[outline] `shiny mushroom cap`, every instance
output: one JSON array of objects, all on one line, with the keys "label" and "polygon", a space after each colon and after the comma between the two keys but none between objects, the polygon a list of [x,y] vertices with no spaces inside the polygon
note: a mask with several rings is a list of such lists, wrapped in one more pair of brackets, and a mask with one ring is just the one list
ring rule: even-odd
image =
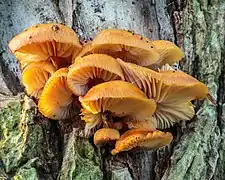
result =
[{"label": "shiny mushroom cap", "polygon": [[56,68],[50,62],[46,61],[40,61],[38,62],[34,62],[27,66],[24,70],[22,74],[22,82],[26,89],[27,94],[36,97],[34,98],[39,98],[45,85],[49,78],[56,70]]},{"label": "shiny mushroom cap", "polygon": [[71,111],[73,107],[73,102],[74,98],[72,93],[69,89],[67,85],[67,79],[68,69],[66,68],[61,68],[52,75],[47,82],[40,97],[40,99],[38,105],[39,110],[44,116],[49,118],[52,119],[58,119],[56,120],[65,119],[71,117]]},{"label": "shiny mushroom cap", "polygon": [[131,115],[137,118],[144,118],[152,115],[156,108],[154,100],[150,99],[147,99],[146,95],[142,91],[132,84],[127,82],[116,80],[118,81],[111,81],[99,84],[90,89],[84,97],[79,97],[80,102],[85,109],[95,114],[102,112],[109,111],[117,116],[121,117]]},{"label": "shiny mushroom cap", "polygon": [[158,64],[163,65],[167,63],[171,65],[180,60],[184,57],[184,55],[181,49],[173,43],[169,41],[163,40],[154,40],[156,41],[152,41],[152,42],[160,56],[158,63]]},{"label": "shiny mushroom cap", "polygon": [[115,155],[123,151],[128,151],[136,147],[140,147],[151,150],[153,149],[157,149],[167,145],[172,141],[173,137],[171,133],[167,132],[165,133],[157,130],[155,131],[150,130],[146,129],[132,129],[134,130],[129,130],[123,134],[120,138],[116,143],[115,147],[116,148],[111,151],[112,155]]},{"label": "shiny mushroom cap", "polygon": [[48,24],[39,24],[31,27],[27,29],[21,33],[17,35],[10,41],[9,46],[11,52],[15,54],[16,58],[20,61],[23,68],[30,63],[36,61],[48,60],[52,62],[57,68],[64,67],[71,64],[72,61],[82,48],[79,42],[79,40],[75,32],[70,28],[66,26],[60,24],[54,23],[50,23]]},{"label": "shiny mushroom cap", "polygon": [[151,41],[146,38],[128,31],[115,29],[107,29],[102,31],[93,39],[92,43],[87,44],[79,56],[84,56],[93,53],[98,53],[107,54],[115,58],[120,58],[125,61],[134,63],[143,66],[148,66],[158,61],[159,57],[159,55]]},{"label": "shiny mushroom cap", "polygon": [[208,93],[208,87],[196,79],[190,76],[183,72],[179,71],[171,70],[167,70],[158,72],[130,63],[122,62],[124,61],[117,59],[123,69],[125,80],[132,83],[142,90],[146,94],[148,98],[154,99],[157,103],[157,107],[155,112],[152,117],[156,119],[158,129],[159,128],[168,128],[173,124],[182,120],[190,120],[194,115],[194,110],[193,106],[189,101],[196,99],[201,99],[206,97]]},{"label": "shiny mushroom cap", "polygon": [[[111,81],[99,84],[90,89],[84,97],[78,97],[81,103],[83,108],[85,109],[85,113],[82,113],[83,115],[82,119],[87,123],[89,123],[91,128],[102,122],[102,119],[99,120],[99,114],[109,111],[115,116],[121,117],[128,116],[132,116],[135,120],[135,118],[140,119],[145,118],[150,116],[154,113],[156,106],[154,100],[148,99],[144,93],[139,89],[135,86],[130,83],[122,81],[116,80],[118,81]],[[94,122],[98,122],[97,124]]]},{"label": "shiny mushroom cap", "polygon": [[[189,100],[198,99],[205,99],[208,94],[208,87],[204,84],[191,76],[179,70],[168,70],[164,71],[160,71],[159,74],[163,76],[162,77],[166,85],[171,86],[175,89],[177,86],[181,88],[183,93],[182,96],[188,97],[191,99]],[[175,95],[177,96],[181,95],[179,94],[180,95]]]},{"label": "shiny mushroom cap", "polygon": [[109,128],[104,128],[97,130],[94,135],[94,144],[97,146],[101,146],[109,142],[118,140],[120,138],[120,134],[118,130]]},{"label": "shiny mushroom cap", "polygon": [[113,57],[103,54],[92,54],[76,60],[76,61],[69,70],[68,77],[67,76],[68,84],[68,85],[71,90],[75,95],[80,96],[85,95],[90,88],[100,83],[109,81],[114,80],[119,80],[124,79],[122,70],[120,66],[117,61]]}]

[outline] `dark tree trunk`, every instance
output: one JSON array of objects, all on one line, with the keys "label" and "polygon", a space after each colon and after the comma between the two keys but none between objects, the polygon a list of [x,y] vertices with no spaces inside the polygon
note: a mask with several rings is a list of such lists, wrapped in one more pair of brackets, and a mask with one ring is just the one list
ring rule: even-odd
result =
[{"label": "dark tree trunk", "polygon": [[[153,179],[159,180],[210,179],[220,180],[225,179],[225,135],[225,76],[224,72],[225,58],[225,0],[193,0],[189,1],[143,0],[106,0],[102,1],[92,0],[0,0],[0,109],[0,179],[58,179],[62,180],[79,179],[83,180],[94,179],[148,180]],[[134,151],[122,153],[112,157],[108,148],[102,149],[96,149],[90,140],[83,138],[81,132],[76,123],[50,121],[41,117],[32,101],[22,94],[23,89],[19,81],[21,74],[15,58],[9,51],[7,44],[12,37],[26,28],[34,24],[47,22],[60,22],[72,27],[78,33],[81,40],[91,39],[96,33],[103,29],[112,27],[131,30],[153,39],[164,39],[172,41],[182,47],[185,53],[185,59],[178,64],[181,69],[207,84],[211,94],[217,101],[215,106],[208,100],[196,103],[196,117],[190,122],[182,123],[171,129],[175,139],[170,146],[156,151]]]}]

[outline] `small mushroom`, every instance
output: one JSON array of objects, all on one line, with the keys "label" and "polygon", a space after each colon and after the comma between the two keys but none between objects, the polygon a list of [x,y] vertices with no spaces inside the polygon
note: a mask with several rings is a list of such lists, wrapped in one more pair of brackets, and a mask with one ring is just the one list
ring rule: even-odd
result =
[{"label": "small mushroom", "polygon": [[83,117],[82,118],[86,123],[86,129],[88,130],[97,126],[103,121],[102,115],[108,111],[115,116],[120,117],[131,116],[135,119],[143,119],[150,116],[154,113],[156,106],[154,100],[148,99],[146,95],[139,89],[135,86],[130,83],[122,81],[116,80],[118,81],[111,81],[99,84],[90,89],[84,97],[79,97],[80,101],[85,113],[82,113]]},{"label": "small mushroom", "polygon": [[148,66],[152,64],[153,64],[159,60],[159,55],[151,41],[146,38],[134,33],[123,30],[113,29],[107,29],[102,31],[93,39],[92,43],[88,43],[78,56],[79,57],[81,57],[92,53],[96,53],[107,54],[115,58],[120,58],[125,61],[127,62],[131,62],[142,66]]},{"label": "small mushroom", "polygon": [[54,23],[50,23],[48,24],[39,24],[31,27],[16,36],[10,41],[9,46],[11,52],[15,54],[16,58],[21,62],[22,69],[32,62],[37,61],[49,60],[55,65],[57,69],[63,67],[70,65],[72,61],[82,48],[79,42],[79,40],[75,32],[70,28],[66,26],[60,24]]},{"label": "small mushroom", "polygon": [[119,80],[124,79],[122,70],[120,66],[117,61],[113,57],[103,54],[92,54],[76,60],[76,61],[69,70],[68,77],[67,76],[68,85],[71,90],[74,94],[78,96],[85,95],[90,88],[100,83],[109,81],[114,80]]},{"label": "small mushroom", "polygon": [[154,40],[156,41],[152,41],[152,42],[155,47],[157,51],[160,55],[159,61],[158,62],[161,66],[167,63],[171,65],[178,61],[182,59],[184,55],[181,49],[173,43],[169,41],[163,40]]},{"label": "small mushroom", "polygon": [[182,120],[190,120],[194,115],[194,110],[193,106],[190,101],[196,99],[202,99],[206,97],[208,93],[208,87],[196,79],[181,71],[169,70],[157,72],[147,68],[135,65],[136,64],[128,63],[118,59],[118,61],[123,69],[125,80],[135,85],[139,88],[146,94],[148,98],[156,100],[157,106],[156,110],[153,115],[153,119],[157,122],[157,128],[161,129],[170,127],[173,124]]},{"label": "small mushroom", "polygon": [[58,70],[49,78],[49,79],[46,84],[40,97],[38,104],[39,111],[46,117],[52,119],[58,120],[62,119],[66,119],[72,116],[72,112],[75,99],[75,98],[72,93],[69,89],[67,85],[67,79],[68,69],[66,68],[62,68]]},{"label": "small mushroom", "polygon": [[107,143],[118,140],[120,138],[120,134],[118,130],[110,128],[102,128],[98,130],[97,130],[94,135],[94,144],[97,146],[101,146]]},{"label": "small mushroom", "polygon": [[49,78],[56,70],[56,69],[50,62],[46,61],[40,61],[38,62],[34,62],[27,66],[24,70],[22,74],[22,82],[26,89],[27,94],[36,97],[34,98],[39,98],[45,85]]},{"label": "small mushroom", "polygon": [[167,145],[172,141],[173,137],[171,133],[167,132],[166,133],[156,130],[154,131],[146,129],[133,129],[125,132],[116,143],[115,147],[116,148],[111,151],[112,155],[115,155],[123,151],[128,151],[136,147],[140,147],[151,150],[160,148]]}]

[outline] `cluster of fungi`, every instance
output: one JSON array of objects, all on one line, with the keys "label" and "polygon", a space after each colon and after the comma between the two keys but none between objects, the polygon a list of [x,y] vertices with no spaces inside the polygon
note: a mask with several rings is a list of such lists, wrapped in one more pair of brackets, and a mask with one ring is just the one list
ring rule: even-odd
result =
[{"label": "cluster of fungi", "polygon": [[60,120],[68,119],[73,117],[75,106],[79,107],[81,119],[85,121],[85,134],[88,136],[94,134],[94,144],[101,147],[107,143],[113,143],[114,149],[110,152],[114,155],[122,151],[127,151],[137,147],[149,149],[156,149],[167,145],[172,141],[173,137],[170,132],[164,132],[160,130],[169,128],[179,121],[192,119],[195,113],[193,104],[190,101],[197,99],[203,99],[207,97],[208,91],[207,86],[185,73],[170,66],[183,58],[183,54],[180,48],[171,42],[164,40],[151,40],[129,31],[114,29],[107,29],[102,31],[94,37],[92,41],[86,42],[82,44],[79,40],[75,32],[70,28],[61,24],[52,23],[48,24],[40,24],[29,28],[16,36],[10,41],[9,46],[11,51],[16,57],[20,63],[22,72],[22,82],[28,95],[36,98],[40,113],[49,119]]}]

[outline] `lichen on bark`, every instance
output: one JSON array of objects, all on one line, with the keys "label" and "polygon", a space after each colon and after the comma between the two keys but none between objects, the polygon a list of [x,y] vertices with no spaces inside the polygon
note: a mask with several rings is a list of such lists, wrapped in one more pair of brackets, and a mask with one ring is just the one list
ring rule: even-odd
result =
[{"label": "lichen on bark", "polygon": [[26,96],[25,95],[24,99],[19,95],[15,100],[0,110],[0,132],[1,136],[0,143],[0,158],[2,162],[2,166],[5,174],[9,177],[13,177],[16,179],[36,179],[40,178],[45,174],[39,174],[39,169],[45,169],[46,177],[52,180],[51,175],[48,171],[44,150],[46,144],[43,131],[41,125],[34,122],[37,110],[33,101]]},{"label": "lichen on bark", "polygon": [[65,147],[62,165],[58,179],[61,180],[68,179],[81,180],[86,179],[99,180],[103,179],[103,174],[101,170],[101,159],[98,152],[96,150],[87,138],[82,138],[77,136],[75,129],[70,133],[66,144]]},{"label": "lichen on bark", "polygon": [[170,163],[162,179],[214,179],[224,179],[222,173],[216,174],[224,168],[223,148],[221,148],[224,136],[221,132],[224,128],[219,122],[221,119],[221,115],[218,111],[221,105],[221,99],[216,96],[224,92],[224,88],[219,85],[221,80],[220,76],[222,75],[223,64],[222,52],[224,48],[224,38],[225,34],[224,17],[225,7],[223,1],[218,1],[214,3],[207,3],[204,1],[194,0],[189,2],[188,0],[181,14],[181,29],[178,33],[183,35],[182,39],[185,55],[185,59],[182,63],[183,70],[188,72],[208,85],[210,94],[217,100],[217,104],[214,104],[208,100],[205,100],[203,104],[200,102],[196,103],[197,114],[193,121],[189,122],[184,130],[183,135],[174,148]]}]

